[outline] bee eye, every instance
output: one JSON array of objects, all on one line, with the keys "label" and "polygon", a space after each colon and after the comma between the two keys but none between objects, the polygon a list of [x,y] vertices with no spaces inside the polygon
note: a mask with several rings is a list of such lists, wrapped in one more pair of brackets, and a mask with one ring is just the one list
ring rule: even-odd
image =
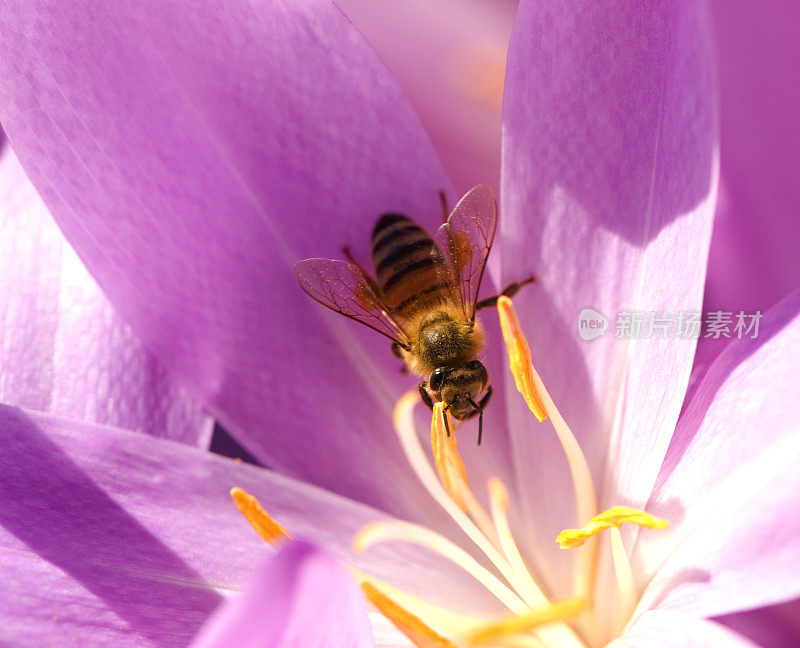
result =
[{"label": "bee eye", "polygon": [[437,391],[441,388],[445,377],[445,370],[442,368],[437,368],[431,375],[428,381],[428,385],[432,390]]}]

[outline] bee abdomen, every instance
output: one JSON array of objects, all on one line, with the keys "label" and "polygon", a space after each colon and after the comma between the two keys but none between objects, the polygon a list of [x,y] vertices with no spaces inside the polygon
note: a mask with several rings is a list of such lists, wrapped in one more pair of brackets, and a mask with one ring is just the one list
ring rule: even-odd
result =
[{"label": "bee abdomen", "polygon": [[438,293],[445,288],[449,288],[449,284],[442,281],[440,262],[434,255],[435,245],[433,241],[424,230],[407,217],[397,214],[384,214],[374,228],[372,238],[372,254],[378,282],[388,305],[396,312],[403,312],[418,308],[424,303],[440,298]]}]

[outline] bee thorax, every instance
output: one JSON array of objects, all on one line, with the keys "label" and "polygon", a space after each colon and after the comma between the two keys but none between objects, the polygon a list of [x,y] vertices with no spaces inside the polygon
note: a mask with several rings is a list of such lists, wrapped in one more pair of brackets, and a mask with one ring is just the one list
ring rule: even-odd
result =
[{"label": "bee thorax", "polygon": [[421,363],[431,370],[437,367],[462,365],[475,357],[482,344],[482,331],[474,325],[464,321],[458,321],[445,312],[430,314],[420,324],[417,338],[413,351]]}]

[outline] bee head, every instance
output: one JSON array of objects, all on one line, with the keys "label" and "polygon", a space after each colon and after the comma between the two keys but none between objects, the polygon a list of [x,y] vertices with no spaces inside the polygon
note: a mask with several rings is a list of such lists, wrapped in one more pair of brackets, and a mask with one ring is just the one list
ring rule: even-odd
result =
[{"label": "bee head", "polygon": [[488,373],[484,365],[480,361],[474,360],[462,366],[452,367],[439,367],[431,375],[428,381],[428,387],[438,401],[442,401],[455,419],[462,419],[476,413],[475,401],[479,395],[488,385]]}]

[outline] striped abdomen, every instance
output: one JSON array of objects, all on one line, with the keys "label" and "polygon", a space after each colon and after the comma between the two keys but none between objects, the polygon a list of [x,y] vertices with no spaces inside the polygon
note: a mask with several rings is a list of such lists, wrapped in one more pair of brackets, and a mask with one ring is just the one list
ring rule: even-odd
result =
[{"label": "striped abdomen", "polygon": [[442,271],[441,262],[434,255],[435,244],[426,232],[407,217],[396,214],[384,214],[377,223],[372,233],[372,256],[378,283],[387,304],[396,314],[407,318],[417,312],[429,309],[433,305],[447,300],[452,284],[446,281],[447,273]]}]

